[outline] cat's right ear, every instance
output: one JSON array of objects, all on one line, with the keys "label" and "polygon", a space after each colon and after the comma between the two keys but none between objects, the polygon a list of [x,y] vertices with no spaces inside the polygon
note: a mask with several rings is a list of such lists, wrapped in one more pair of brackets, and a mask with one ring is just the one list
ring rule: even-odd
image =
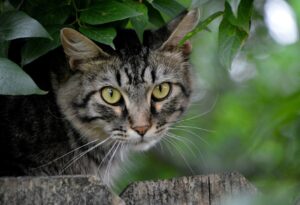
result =
[{"label": "cat's right ear", "polygon": [[68,58],[70,67],[71,69],[75,69],[77,65],[80,61],[97,57],[108,57],[109,55],[103,51],[103,50],[90,40],[86,37],[75,30],[70,28],[62,28],[60,32],[60,37],[61,41],[64,51]]}]

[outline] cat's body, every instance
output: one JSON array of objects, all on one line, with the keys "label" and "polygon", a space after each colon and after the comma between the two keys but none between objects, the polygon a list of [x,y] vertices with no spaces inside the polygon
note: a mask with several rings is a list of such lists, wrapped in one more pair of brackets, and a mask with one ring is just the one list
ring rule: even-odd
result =
[{"label": "cat's body", "polygon": [[[1,165],[0,172],[1,176],[43,175],[44,174],[51,175],[58,174],[59,170],[70,160],[74,157],[74,154],[64,157],[63,161],[61,160],[51,163],[51,166],[47,166],[35,169],[40,166],[46,164],[79,146],[84,142],[77,141],[80,137],[72,127],[68,121],[64,118],[55,102],[55,98],[52,93],[46,95],[16,96],[0,96],[1,112],[1,117],[0,128],[1,132],[0,145],[0,155]],[[78,170],[77,174],[84,173],[88,173],[90,171]],[[76,174],[74,170],[68,169],[65,173],[72,173]]]},{"label": "cat's body", "polygon": [[120,159],[124,158],[129,150],[146,150],[159,141],[166,133],[170,125],[178,119],[186,109],[189,102],[192,89],[190,65],[187,60],[191,45],[185,44],[180,49],[177,46],[182,37],[195,26],[199,15],[197,11],[193,10],[184,17],[170,23],[166,39],[155,40],[159,32],[150,34],[147,41],[142,45],[135,43],[119,48],[114,52],[105,52],[88,39],[72,29],[63,29],[61,33],[62,44],[68,59],[70,69],[53,73],[52,80],[52,90],[45,96],[0,96],[0,164],[0,176],[76,174],[96,174],[100,176],[109,184],[111,174],[118,169],[111,164],[117,164]]}]

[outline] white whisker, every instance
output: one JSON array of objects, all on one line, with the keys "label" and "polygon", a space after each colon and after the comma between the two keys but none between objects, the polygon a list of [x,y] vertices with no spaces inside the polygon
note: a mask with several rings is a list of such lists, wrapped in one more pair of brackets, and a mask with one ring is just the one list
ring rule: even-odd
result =
[{"label": "white whisker", "polygon": [[120,149],[120,158],[123,163],[125,160],[124,154],[126,151],[126,147],[125,143],[122,143]]},{"label": "white whisker", "polygon": [[186,165],[193,175],[195,174],[194,170],[193,170],[188,162],[184,156],[181,152],[182,151],[178,149],[180,148],[175,145],[177,144],[170,139],[172,138],[167,139],[169,138],[165,138],[166,141],[173,145],[178,154],[179,154],[184,161]]},{"label": "white whisker", "polygon": [[[184,131],[191,134],[192,135],[197,137],[198,138],[207,145],[210,146],[210,145],[207,140],[203,139],[200,135],[198,135],[195,133],[193,131],[181,128],[177,128],[173,127],[175,128],[170,128],[170,130],[177,130]],[[172,134],[174,134],[173,132]]]},{"label": "white whisker", "polygon": [[117,151],[121,143],[122,145],[122,142],[121,142],[117,142],[117,145],[111,157],[110,156],[110,160],[109,160],[105,171],[104,176],[105,181],[103,182],[107,182],[105,183],[110,184],[109,181],[110,183],[109,176],[110,171],[112,164],[113,158],[114,158]]},{"label": "white whisker", "polygon": [[212,106],[206,111],[197,115],[192,116],[192,117],[181,120],[178,120],[176,123],[176,124],[179,123],[191,120],[197,118],[204,116],[209,113],[214,109],[216,105],[218,100],[218,95]]},{"label": "white whisker", "polygon": [[115,141],[113,145],[112,146],[105,155],[103,159],[102,159],[100,164],[98,165],[98,169],[100,169],[102,164],[103,163],[104,163],[106,159],[110,154],[114,148],[114,147],[117,143],[119,141]]},{"label": "white whisker", "polygon": [[51,164],[59,160],[60,159],[61,159],[66,156],[80,149],[93,143],[99,141],[99,139],[98,139],[91,141],[85,144],[70,151],[65,154],[63,154],[63,155],[59,157],[54,159],[47,163],[38,167],[32,169],[36,169],[44,167],[49,165],[50,164]]},{"label": "white whisker", "polygon": [[[191,140],[190,140],[186,138],[182,138],[178,136],[173,134],[171,135],[167,134],[167,136],[177,140],[183,143],[193,155],[196,159],[197,157],[197,155],[195,153],[187,143],[189,142],[192,146],[193,144],[193,147],[196,147]],[[188,141],[185,141],[186,140]]]},{"label": "white whisker", "polygon": [[181,125],[177,125],[173,127],[177,128],[175,127],[182,128],[188,128],[195,129],[208,132],[216,132],[213,130],[211,130],[203,128],[192,126]]},{"label": "white whisker", "polygon": [[169,143],[167,139],[166,138],[167,136],[166,135],[162,138],[162,142],[166,142],[165,145],[169,153],[173,156],[174,156],[174,153],[170,151],[170,149],[168,145],[170,145],[166,143]]},{"label": "white whisker", "polygon": [[108,141],[108,140],[112,138],[108,138],[104,140],[97,144],[85,151],[75,157],[71,159],[69,163],[65,166],[64,166],[62,170],[59,171],[59,174],[61,174],[68,168],[78,160],[86,154],[96,148]]},{"label": "white whisker", "polygon": [[[192,146],[193,147],[199,152],[201,159],[204,164],[205,167],[206,165],[206,164],[205,160],[203,156],[204,156],[203,152],[197,147],[196,146],[193,142],[193,141],[187,138],[184,138],[180,136],[173,134],[175,133],[169,133],[173,135],[174,136],[170,136],[168,137],[173,137],[174,139],[174,137],[178,140],[184,142],[184,140],[187,140]],[[197,158],[198,158],[198,154],[197,156],[194,151],[190,148],[189,150],[190,150],[192,154],[193,152],[194,157]],[[184,144],[185,146],[189,148],[189,145],[185,143]]]}]

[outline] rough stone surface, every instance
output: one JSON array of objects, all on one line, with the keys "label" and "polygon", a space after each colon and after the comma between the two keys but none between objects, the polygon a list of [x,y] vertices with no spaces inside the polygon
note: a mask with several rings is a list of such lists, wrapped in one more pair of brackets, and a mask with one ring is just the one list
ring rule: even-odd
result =
[{"label": "rough stone surface", "polygon": [[93,205],[104,205],[113,204],[114,195],[110,193],[107,187],[103,185],[97,177],[91,176],[59,176],[55,177],[20,177],[0,178],[0,205],[35,205],[46,204],[67,205],[71,204],[86,205],[84,204]]},{"label": "rough stone surface", "polygon": [[184,177],[167,180],[136,182],[128,186],[121,195],[121,197],[127,205],[170,205],[183,205],[187,204],[208,205],[220,205],[224,200],[228,201],[231,197],[234,198],[245,194],[250,195],[254,195],[257,193],[257,189],[247,181],[244,177],[237,173],[230,173],[228,174],[223,174],[219,175],[215,174],[211,175],[199,176]]}]

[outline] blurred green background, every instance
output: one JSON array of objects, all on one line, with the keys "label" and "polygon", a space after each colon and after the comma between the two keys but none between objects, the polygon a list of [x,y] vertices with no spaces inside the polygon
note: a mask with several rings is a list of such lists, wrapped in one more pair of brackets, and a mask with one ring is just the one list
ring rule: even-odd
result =
[{"label": "blurred green background", "polygon": [[[128,183],[138,180],[169,178],[186,175],[216,173],[234,171],[240,172],[266,195],[269,203],[284,204],[293,201],[299,192],[300,170],[300,119],[300,41],[293,42],[287,45],[282,45],[269,35],[269,29],[265,22],[267,12],[263,1],[255,1],[255,14],[252,19],[251,34],[245,46],[233,63],[231,70],[224,69],[219,63],[218,56],[218,20],[209,26],[210,31],[201,32],[192,39],[193,45],[193,53],[191,59],[197,74],[197,83],[194,95],[195,99],[183,120],[170,129],[171,137],[161,143],[149,152],[141,153],[131,157],[131,161],[128,165],[124,165],[124,170],[116,186],[116,190],[121,191]],[[209,1],[201,6],[202,18],[206,17],[217,10],[223,10],[223,2]],[[296,0],[286,1],[296,16],[295,20],[300,20],[300,2]]]}]

